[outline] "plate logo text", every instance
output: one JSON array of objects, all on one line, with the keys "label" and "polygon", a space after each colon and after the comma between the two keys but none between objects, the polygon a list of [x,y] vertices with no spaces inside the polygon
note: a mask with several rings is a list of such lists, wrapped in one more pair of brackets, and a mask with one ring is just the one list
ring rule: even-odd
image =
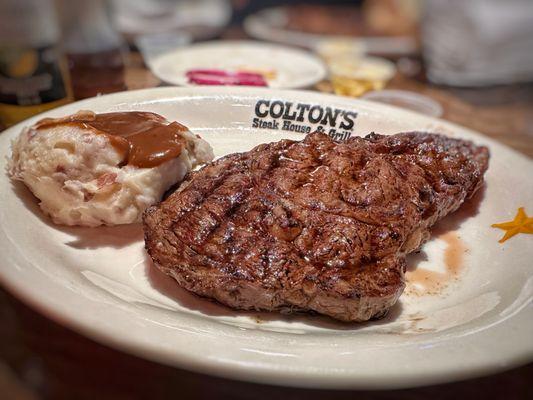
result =
[{"label": "plate logo text", "polygon": [[339,109],[325,106],[276,100],[270,100],[262,99],[257,101],[255,108],[255,116],[252,121],[252,127],[260,129],[274,129],[307,134],[313,132],[321,132],[327,134],[335,140],[346,140],[352,135],[357,117],[357,112]]}]

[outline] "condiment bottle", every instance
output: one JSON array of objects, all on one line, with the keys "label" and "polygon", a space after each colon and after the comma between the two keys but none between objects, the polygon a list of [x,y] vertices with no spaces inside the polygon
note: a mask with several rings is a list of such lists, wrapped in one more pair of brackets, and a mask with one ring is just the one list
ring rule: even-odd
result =
[{"label": "condiment bottle", "polygon": [[60,0],[60,6],[64,39],[64,48],[67,55],[73,93],[76,100],[103,94],[126,90],[124,78],[124,49],[123,40],[113,27],[110,15],[110,4],[105,0]]},{"label": "condiment bottle", "polygon": [[0,125],[8,126],[36,114],[63,104],[69,101],[69,94],[66,73],[66,66],[58,45],[59,35],[59,26],[54,2],[50,0],[1,0],[0,5]]}]

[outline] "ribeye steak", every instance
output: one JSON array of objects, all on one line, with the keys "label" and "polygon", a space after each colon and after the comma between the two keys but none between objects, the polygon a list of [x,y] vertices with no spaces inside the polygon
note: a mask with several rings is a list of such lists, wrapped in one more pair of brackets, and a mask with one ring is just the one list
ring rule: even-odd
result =
[{"label": "ribeye steak", "polygon": [[257,310],[314,311],[344,321],[362,321],[383,316],[397,300],[404,288],[405,255],[418,249],[429,236],[429,226],[456,209],[482,185],[489,158],[488,150],[470,142],[427,133],[409,132],[387,136],[371,134],[364,138],[355,137],[339,144],[323,133],[310,134],[302,141],[285,140],[258,146],[248,152],[228,155],[192,173],[181,187],[160,204],[149,208],[144,215],[146,248],[156,267],[172,277],[183,287],[201,296],[209,297],[236,309]]}]

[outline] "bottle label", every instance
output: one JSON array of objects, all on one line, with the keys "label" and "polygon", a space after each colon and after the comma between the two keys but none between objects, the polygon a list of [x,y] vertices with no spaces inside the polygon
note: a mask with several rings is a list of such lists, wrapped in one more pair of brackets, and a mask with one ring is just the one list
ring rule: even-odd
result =
[{"label": "bottle label", "polygon": [[64,81],[59,64],[59,58],[57,50],[53,45],[39,48],[0,48],[0,103],[23,106],[37,105],[52,102],[65,98],[67,94]]}]

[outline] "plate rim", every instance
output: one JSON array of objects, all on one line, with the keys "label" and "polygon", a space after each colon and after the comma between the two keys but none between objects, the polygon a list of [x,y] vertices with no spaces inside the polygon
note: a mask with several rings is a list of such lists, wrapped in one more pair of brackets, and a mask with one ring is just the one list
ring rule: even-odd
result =
[{"label": "plate rim", "polygon": [[[426,375],[415,377],[406,369],[386,377],[389,381],[384,381],[383,377],[354,376],[349,374],[327,375],[323,376],[307,372],[289,371],[282,368],[273,371],[271,367],[255,366],[255,369],[225,360],[200,360],[185,357],[179,361],[158,349],[139,349],[135,340],[126,343],[123,338],[113,337],[78,316],[76,312],[59,313],[53,303],[39,293],[28,288],[4,272],[5,268],[0,268],[0,281],[13,295],[49,318],[81,334],[99,342],[132,354],[165,364],[198,372],[233,379],[287,386],[325,388],[346,388],[369,389],[402,388],[447,382],[453,380],[471,378],[493,372],[497,372],[527,363],[533,359],[533,347],[511,355],[507,353],[495,363],[493,357],[483,358],[462,367],[461,371],[453,370],[425,372]],[[526,161],[531,162],[527,157],[494,140],[469,129],[449,122],[425,116],[393,106],[313,92],[225,87],[202,87],[188,88],[166,87],[123,92],[102,96],[97,99],[115,100],[115,104],[121,104],[120,99],[125,100],[129,97],[152,97],[145,101],[183,96],[190,97],[204,97],[225,95],[233,97],[246,97],[283,96],[292,97],[305,96],[306,100],[325,102],[329,100],[348,105],[365,105],[384,110],[393,110],[407,116],[415,114],[417,118],[432,121],[437,121],[439,125],[450,126],[470,133],[495,147],[499,147]],[[528,308],[526,303],[516,314],[478,334],[486,334],[489,330],[502,336],[510,330],[516,334],[520,325],[524,326],[524,320],[519,318]],[[95,101],[93,98],[66,105],[33,117],[10,128],[4,132],[19,131],[22,127],[45,115],[61,113],[63,109],[73,107],[73,104],[81,105]],[[9,261],[13,259],[4,257],[0,264],[9,268]],[[63,286],[51,280],[52,284],[63,291],[68,290]],[[530,328],[533,328],[533,321],[529,321]],[[4,235],[4,230],[0,228],[0,234]]]}]

